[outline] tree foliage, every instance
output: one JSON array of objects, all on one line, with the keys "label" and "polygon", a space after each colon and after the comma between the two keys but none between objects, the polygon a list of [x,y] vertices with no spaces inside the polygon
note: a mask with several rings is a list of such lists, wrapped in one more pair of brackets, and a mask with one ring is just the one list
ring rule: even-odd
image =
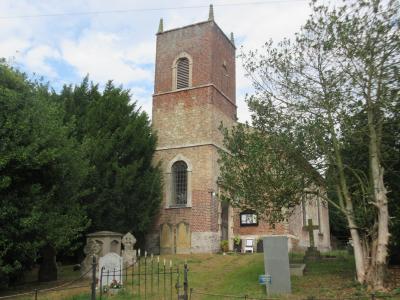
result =
[{"label": "tree foliage", "polygon": [[52,96],[46,85],[30,81],[22,74],[0,63],[0,208],[0,274],[4,281],[12,281],[35,262],[40,249],[47,244],[57,250],[74,246],[74,242],[88,226],[88,219],[80,204],[81,188],[87,172],[86,162],[78,144],[71,134],[71,128],[63,123],[63,109],[52,100]]},{"label": "tree foliage", "polygon": [[35,264],[44,249],[66,252],[77,248],[84,233],[96,230],[107,230],[124,232],[132,231],[141,238],[151,224],[153,216],[157,213],[161,200],[161,174],[158,167],[151,164],[156,144],[156,137],[152,132],[148,116],[133,103],[129,92],[109,82],[101,93],[97,85],[90,84],[87,77],[78,87],[65,86],[60,94],[50,91],[48,85],[28,80],[26,76],[2,63],[0,67],[0,205],[0,283],[17,282],[25,271]]},{"label": "tree foliage", "polygon": [[65,86],[58,100],[64,105],[66,112],[66,122],[73,122],[77,125],[74,135],[82,144],[85,151],[85,155],[89,162],[89,175],[86,183],[87,191],[84,202],[88,209],[89,216],[92,221],[91,230],[111,230],[123,232],[132,231],[138,235],[144,234],[151,224],[152,219],[157,212],[161,201],[161,174],[158,167],[151,164],[156,144],[156,137],[151,130],[149,119],[146,113],[137,108],[136,103],[131,101],[129,91],[114,86],[112,82],[108,82],[103,92],[100,92],[97,85],[89,84],[88,77],[78,86]]},{"label": "tree foliage", "polygon": [[221,188],[220,200],[230,202],[230,204],[243,210],[254,209],[260,213],[259,217],[272,224],[284,220],[290,216],[292,209],[301,203],[301,195],[306,188],[320,181],[320,176],[298,152],[292,143],[287,140],[287,136],[280,134],[265,134],[264,130],[253,129],[244,124],[240,124],[231,130],[223,129],[225,146],[229,151],[220,151],[221,175],[219,183]]},{"label": "tree foliage", "polygon": [[[249,180],[248,176],[235,176],[248,167],[238,163],[222,169],[220,182],[228,192],[227,199],[234,204],[237,199],[263,212],[269,212],[271,205],[282,204],[275,209],[291,206],[287,203],[275,200],[275,193],[290,190],[288,201],[292,201],[292,195],[308,192],[293,180],[309,182],[316,180],[315,172],[306,166],[312,165],[315,170],[324,175],[324,187],[334,186],[334,197],[326,199],[345,216],[348,228],[354,243],[357,277],[360,282],[369,284],[372,288],[383,289],[389,237],[389,216],[387,196],[387,179],[383,163],[386,154],[385,141],[382,134],[384,119],[392,117],[398,108],[399,94],[400,30],[399,7],[395,1],[364,1],[360,0],[335,8],[312,2],[313,13],[293,41],[285,39],[276,46],[271,41],[266,43],[262,52],[254,51],[243,55],[244,63],[257,92],[247,100],[253,115],[253,129],[246,128],[248,138],[270,151],[288,151],[283,156],[266,154],[270,159],[265,160],[261,150],[252,158],[256,161],[271,163],[270,169],[273,175],[286,171],[286,175],[275,176],[283,180],[281,185],[265,184],[255,193],[234,192],[229,195],[233,181],[228,179],[235,177],[237,187],[248,188],[243,182]],[[239,126],[229,135],[235,139],[239,136],[237,143],[227,139],[226,146],[231,155],[222,156],[223,165],[229,166],[229,161],[236,160],[242,149],[235,145],[242,143]],[[354,165],[346,151],[366,151],[366,155],[360,155],[359,165]],[[267,167],[254,166],[252,178],[265,176]],[[244,148],[247,155],[252,156],[256,147]],[[294,158],[301,162],[300,156],[310,164],[293,163]],[[363,147],[351,149],[352,143],[361,143]],[[282,157],[287,158],[287,169],[282,167]],[[269,142],[279,141],[277,150]],[[262,135],[264,142],[257,141]],[[243,195],[253,197],[244,199]]]}]

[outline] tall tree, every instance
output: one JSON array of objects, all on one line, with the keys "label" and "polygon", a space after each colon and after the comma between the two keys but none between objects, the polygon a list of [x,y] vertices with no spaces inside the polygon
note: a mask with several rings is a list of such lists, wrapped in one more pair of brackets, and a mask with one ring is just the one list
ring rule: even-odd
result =
[{"label": "tall tree", "polygon": [[0,62],[0,229],[0,274],[6,280],[12,282],[34,263],[41,249],[50,248],[55,251],[74,246],[74,242],[88,225],[88,220],[79,202],[82,184],[87,173],[87,167],[80,148],[75,139],[70,137],[71,128],[63,124],[63,109],[53,101],[46,85],[29,81],[24,75]]},{"label": "tall tree", "polygon": [[158,167],[151,164],[156,145],[156,136],[152,131],[148,117],[146,113],[137,108],[136,103],[132,101],[129,91],[114,86],[112,82],[108,82],[103,92],[99,91],[97,85],[89,84],[86,77],[80,86],[72,87],[64,87],[59,99],[67,111],[67,121],[74,121],[78,126],[75,135],[83,144],[90,167],[89,179],[86,184],[89,192],[84,200],[92,223],[91,230],[112,230],[124,232],[131,231],[138,235],[144,234],[151,224],[153,218],[157,212],[161,201],[161,174]]},{"label": "tall tree", "polygon": [[[384,289],[384,284],[389,236],[389,218],[387,192],[382,161],[383,150],[382,127],[384,117],[393,114],[399,95],[398,65],[400,61],[399,40],[400,9],[395,1],[360,1],[337,8],[332,8],[312,2],[313,13],[294,41],[285,40],[275,47],[272,42],[266,43],[263,53],[253,52],[243,55],[245,65],[257,91],[248,101],[250,109],[253,113],[253,130],[237,128],[230,134],[226,133],[226,145],[231,154],[222,154],[222,163],[228,167],[222,168],[221,183],[225,190],[224,198],[233,203],[251,205],[261,211],[269,212],[273,206],[276,214],[288,212],[281,207],[290,207],[296,195],[312,191],[306,190],[297,183],[293,172],[297,173],[297,181],[301,180],[307,185],[317,181],[327,187],[327,178],[335,188],[336,199],[326,199],[345,216],[354,245],[357,278],[359,282],[366,283],[376,289]],[[344,160],[345,136],[353,136],[360,131],[365,132],[365,139],[360,140],[368,150],[368,157],[362,163],[369,172],[363,176]],[[258,157],[255,152],[259,144],[254,137],[266,139],[264,144],[273,145],[268,147],[281,154],[269,160],[270,166],[256,166],[254,175],[237,159],[240,155]],[[253,198],[245,198],[236,189],[232,189],[232,175],[237,179],[236,185],[270,174],[271,184],[259,187]],[[355,116],[362,113],[366,115],[366,121],[362,126]],[[288,196],[280,206],[275,194]],[[329,170],[329,178],[318,177],[312,169],[322,174]],[[367,218],[359,218],[359,208],[365,209]],[[243,136],[252,146],[246,149],[241,140]],[[288,168],[281,167],[282,161],[287,161]],[[354,177],[359,184],[353,188]]]}]

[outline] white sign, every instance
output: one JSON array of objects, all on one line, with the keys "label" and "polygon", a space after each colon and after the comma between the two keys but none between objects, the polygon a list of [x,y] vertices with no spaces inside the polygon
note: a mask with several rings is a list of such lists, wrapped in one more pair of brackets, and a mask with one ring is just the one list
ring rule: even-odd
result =
[{"label": "white sign", "polygon": [[122,285],[123,275],[123,266],[122,261],[123,263],[122,257],[115,253],[109,253],[99,259],[99,273],[100,271],[99,277],[102,286],[108,286],[114,282]]}]

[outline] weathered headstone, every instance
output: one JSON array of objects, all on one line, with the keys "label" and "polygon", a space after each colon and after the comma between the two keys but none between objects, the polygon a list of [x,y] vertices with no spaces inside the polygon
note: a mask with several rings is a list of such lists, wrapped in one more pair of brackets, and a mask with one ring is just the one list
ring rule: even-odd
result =
[{"label": "weathered headstone", "polygon": [[288,238],[285,236],[269,236],[263,238],[264,262],[265,270],[265,274],[267,278],[266,286],[268,295],[288,294],[291,293],[291,289],[290,272],[289,266],[288,243]]},{"label": "weathered headstone", "polygon": [[177,225],[176,230],[176,253],[179,254],[190,253],[191,244],[191,240],[190,229],[189,224],[188,224],[184,222],[181,222]]},{"label": "weathered headstone", "polygon": [[129,232],[122,238],[122,244],[124,245],[123,256],[122,254],[123,258],[124,267],[126,267],[130,266],[136,257],[136,253],[134,249],[134,246],[136,242],[136,238]]},{"label": "weathered headstone", "polygon": [[101,286],[109,286],[114,280],[118,283],[123,284],[123,261],[122,257],[115,253],[109,253],[99,259],[99,272],[98,277],[101,281]]},{"label": "weathered headstone", "polygon": [[173,248],[174,244],[173,243],[173,234],[172,225],[167,223],[165,223],[160,225],[160,250],[161,254],[169,254],[174,253]]},{"label": "weathered headstone", "polygon": [[312,220],[313,219],[308,219],[308,224],[309,225],[302,227],[308,231],[309,235],[310,246],[307,248],[304,259],[310,261],[319,260],[321,257],[319,250],[315,247],[314,236],[314,230],[320,229],[319,228],[319,226],[315,225],[313,225]]},{"label": "weathered headstone", "polygon": [[55,248],[48,244],[42,248],[40,252],[42,257],[42,261],[40,265],[38,276],[39,281],[42,282],[57,280],[57,270],[56,257],[56,253]]},{"label": "weathered headstone", "polygon": [[97,262],[102,249],[100,244],[94,240],[89,240],[87,244],[86,244],[84,248],[85,258],[81,264],[81,274],[86,276],[84,277],[89,278],[91,278],[92,274],[90,271],[92,269],[93,257],[95,255],[96,259]]}]

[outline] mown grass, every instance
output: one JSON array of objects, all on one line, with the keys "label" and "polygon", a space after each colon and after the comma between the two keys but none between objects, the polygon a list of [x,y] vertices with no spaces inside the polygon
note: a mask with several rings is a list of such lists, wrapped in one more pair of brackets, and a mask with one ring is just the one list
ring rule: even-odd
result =
[{"label": "mown grass", "polygon": [[[265,286],[258,285],[258,276],[264,273],[263,254],[235,254],[229,255],[206,254],[202,255],[182,255],[161,257],[161,262],[165,258],[169,266],[169,260],[173,260],[174,268],[178,267],[182,269],[186,261],[189,267],[188,278],[193,300],[200,299],[211,300],[218,299],[232,299],[232,298],[213,295],[228,295],[245,296],[256,298],[266,298]],[[291,277],[292,294],[283,299],[306,299],[312,297],[319,299],[331,299],[359,297],[370,297],[369,293],[360,285],[356,283],[355,278],[353,257],[343,252],[331,254],[337,258],[307,263],[305,277]],[[90,299],[89,286],[85,289],[79,289],[40,295],[39,300],[61,299],[70,300],[77,300]],[[103,299],[118,300],[139,299],[137,287],[133,291],[128,283],[125,290],[116,295],[102,298]],[[290,259],[294,264],[302,261],[302,254],[291,254]],[[150,282],[148,282],[147,299],[162,299],[162,297],[149,295]],[[169,288],[170,283],[167,277],[167,294],[169,299],[170,292]],[[174,286],[173,295],[176,299],[176,291]],[[142,281],[142,299],[144,294]],[[390,299],[400,299],[394,296]],[[163,288],[163,283],[161,283],[161,291]],[[154,290],[157,283],[154,282]]]}]

